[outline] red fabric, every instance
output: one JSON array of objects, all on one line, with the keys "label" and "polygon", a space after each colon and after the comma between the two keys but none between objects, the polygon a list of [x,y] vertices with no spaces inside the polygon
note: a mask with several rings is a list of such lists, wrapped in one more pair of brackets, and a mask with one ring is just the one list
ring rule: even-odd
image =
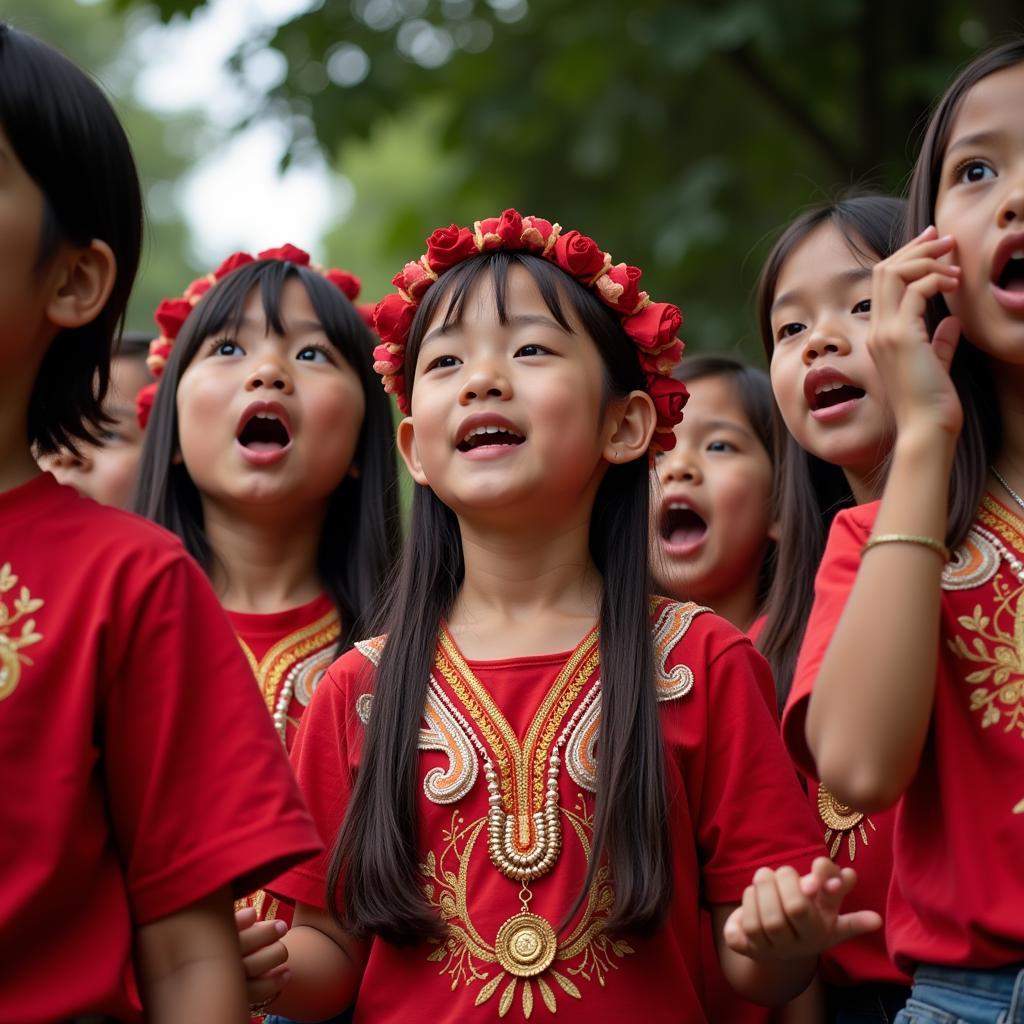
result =
[{"label": "red fabric", "polygon": [[[893,883],[889,891],[886,919],[887,944],[898,966],[910,972],[919,961],[981,970],[1022,963],[1024,944],[1024,881],[1019,853],[1024,847],[1024,813],[1013,810],[1024,797],[1024,696],[1018,651],[1014,639],[1014,613],[1024,589],[1000,558],[992,577],[966,589],[943,589],[939,659],[931,726],[916,774],[895,810]],[[784,738],[804,771],[814,771],[803,728],[807,696],[858,569],[861,549],[871,532],[879,505],[875,503],[839,513],[835,520],[818,577],[815,608],[800,661],[793,698],[783,720]],[[1024,556],[1024,523],[987,496],[976,521],[1000,535],[1002,543]],[[993,691],[993,675],[982,671],[997,664],[1006,669],[1004,685],[989,703],[979,699]],[[975,642],[983,643],[991,661],[958,655],[953,645],[960,640],[975,658],[979,655]],[[985,724],[985,707],[994,707],[999,720]],[[969,627],[976,614],[987,618],[980,631]],[[880,816],[872,815],[881,836]]]},{"label": "red fabric", "polygon": [[130,960],[133,927],[169,915],[229,883],[241,894],[318,849],[318,842],[236,640],[206,579],[173,537],[137,517],[96,504],[44,475],[0,495],[0,638],[4,674],[0,683],[0,754],[2,765],[0,856],[5,868],[0,899],[0,1023],[33,1024],[93,1013],[134,1020]]},{"label": "red fabric", "polygon": [[[759,687],[768,667],[746,639],[725,622],[709,613],[696,616],[683,640],[667,650],[667,667],[690,666],[694,679],[690,692],[659,704],[665,740],[675,888],[666,925],[651,938],[608,936],[601,932],[589,951],[554,961],[556,969],[578,989],[579,998],[570,998],[546,971],[544,977],[556,1003],[558,1019],[564,1022],[631,1019],[703,1021],[700,909],[707,904],[737,902],[758,866],[790,863],[804,871],[822,848],[814,823]],[[356,1022],[456,1022],[497,1020],[505,978],[481,1007],[475,1005],[488,981],[500,976],[500,967],[484,958],[453,959],[445,947],[398,947],[374,940],[355,1009]],[[332,842],[347,804],[358,765],[364,728],[355,701],[372,687],[372,671],[359,651],[351,651],[329,669],[301,726],[292,761],[323,838]],[[454,885],[461,861],[446,851],[445,830],[465,836],[482,823],[465,870],[467,914],[484,943],[492,943],[501,924],[518,911],[518,884],[503,877],[490,862],[486,847],[487,792],[482,770],[471,788],[454,804],[438,805],[419,792],[420,855],[436,905],[445,906],[444,887]],[[593,796],[569,777],[567,755],[559,779],[564,846],[550,873],[534,883],[531,911],[557,922],[572,902],[586,870],[586,856],[569,814],[585,831],[594,809]],[[520,737],[568,656],[560,655],[469,663]],[[325,898],[325,857],[289,871],[271,887],[289,898],[323,907]],[[420,751],[421,772],[448,767],[448,757],[435,751]],[[510,997],[507,1021],[523,1020],[521,982]],[[451,923],[465,924],[449,901]],[[459,961],[473,971],[457,974]]]}]

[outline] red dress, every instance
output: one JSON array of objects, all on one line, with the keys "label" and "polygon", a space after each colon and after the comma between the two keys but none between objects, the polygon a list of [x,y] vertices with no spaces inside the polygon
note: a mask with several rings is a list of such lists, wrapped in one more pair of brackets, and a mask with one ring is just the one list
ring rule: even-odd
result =
[{"label": "red dress", "polygon": [[[299,721],[324,673],[334,659],[340,632],[340,616],[328,595],[323,594],[304,605],[275,613],[259,614],[227,611],[228,616],[255,677],[266,708],[286,749],[291,750],[297,732]],[[235,907],[254,906],[262,920],[281,918],[290,924],[293,910],[260,890],[238,901]]]},{"label": "red dress", "polygon": [[[1024,841],[1024,564],[1024,521],[988,494],[977,512],[972,532],[943,571],[939,658],[931,723],[917,771],[895,811],[893,880],[887,904],[886,933],[889,949],[899,967],[910,972],[920,962],[980,969],[1024,964],[1024,874],[1020,865]],[[817,580],[816,618],[823,603],[819,628],[823,635],[797,673],[808,693],[825,648],[832,623],[836,622],[854,581],[863,544],[870,537],[879,504],[873,503],[837,515]],[[815,770],[799,719],[787,712],[783,728],[792,753],[806,772]],[[879,831],[867,833],[872,845],[881,834],[880,816],[870,816]]]},{"label": "red dress", "polygon": [[[354,1011],[357,1022],[522,1020],[545,1007],[567,1023],[630,1019],[703,1021],[699,915],[701,905],[737,902],[758,866],[790,863],[804,871],[822,848],[804,797],[756,681],[769,671],[748,640],[722,620],[692,605],[661,601],[654,609],[656,676],[666,754],[666,780],[673,851],[674,888],[666,922],[653,937],[610,935],[604,928],[616,887],[606,868],[598,871],[582,909],[556,937],[523,917],[519,881],[505,876],[491,860],[512,851],[543,862],[556,830],[563,842],[548,871],[530,883],[529,913],[556,925],[568,910],[586,872],[592,834],[600,699],[598,640],[593,630],[572,653],[493,661],[466,662],[445,631],[441,632],[421,730],[420,866],[424,894],[450,928],[444,943],[401,947],[373,940]],[[292,759],[323,839],[332,843],[346,808],[372,703],[372,671],[384,642],[379,639],[358,645],[329,669],[302,724]],[[271,887],[286,897],[320,907],[325,905],[326,856],[289,871]]]},{"label": "red dress", "polygon": [[130,953],[135,928],[176,912],[226,885],[243,894],[320,847],[317,837],[228,623],[207,581],[174,537],[138,517],[99,505],[44,475],[0,495],[0,754],[4,784],[0,801],[0,857],[5,867],[0,893],[0,1023],[35,1024],[94,1014],[128,1020],[137,1017]]}]

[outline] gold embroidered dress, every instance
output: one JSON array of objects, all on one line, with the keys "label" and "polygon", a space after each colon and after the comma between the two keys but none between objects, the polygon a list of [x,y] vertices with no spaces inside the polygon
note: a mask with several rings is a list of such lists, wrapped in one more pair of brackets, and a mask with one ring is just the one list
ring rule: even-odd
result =
[{"label": "gold embroidered dress", "polygon": [[[423,894],[449,928],[441,944],[398,947],[374,940],[356,1004],[356,1022],[523,1020],[554,1015],[562,1021],[604,1021],[646,1012],[648,1019],[701,1021],[698,934],[698,904],[738,901],[758,865],[792,863],[804,870],[822,847],[770,713],[751,678],[768,670],[744,636],[698,606],[660,601],[652,613],[659,704],[664,732],[675,889],[662,931],[647,938],[609,934],[604,927],[614,898],[615,880],[601,867],[579,913],[559,929],[586,873],[593,830],[601,698],[599,638],[595,629],[571,652],[493,661],[466,660],[442,628],[420,729],[420,873]],[[334,836],[343,815],[373,703],[372,672],[385,642],[382,638],[360,644],[328,669],[292,756],[301,785],[324,837]],[[326,858],[292,871],[275,884],[275,893],[323,907]]]}]

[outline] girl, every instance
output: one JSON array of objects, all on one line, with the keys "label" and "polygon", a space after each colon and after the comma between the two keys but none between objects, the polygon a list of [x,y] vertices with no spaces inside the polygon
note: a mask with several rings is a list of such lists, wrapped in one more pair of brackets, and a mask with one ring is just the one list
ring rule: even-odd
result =
[{"label": "girl", "polygon": [[658,591],[681,600],[690,599],[709,606],[739,629],[747,632],[753,625],[770,586],[773,549],[779,535],[772,517],[773,481],[771,388],[766,374],[728,356],[700,355],[687,358],[676,373],[690,391],[685,418],[674,429],[676,444],[671,451],[659,455],[651,478],[657,483],[653,499],[651,559]]},{"label": "girl", "polygon": [[[209,575],[235,629],[282,743],[290,749],[299,721],[327,665],[359,635],[371,602],[378,594],[399,545],[396,474],[389,405],[373,374],[370,335],[353,304],[360,283],[344,271],[317,272],[304,251],[287,246],[251,257],[237,252],[210,276],[190,285],[184,299],[164,300],[156,316],[162,332],[151,358],[161,376],[150,419],[140,474],[139,511],[175,532]],[[262,920],[290,919],[290,911],[260,892],[247,902]]]},{"label": "girl", "polygon": [[[230,901],[318,848],[316,837],[234,637],[209,586],[175,539],[141,519],[84,499],[40,470],[32,457],[93,440],[102,423],[110,354],[137,267],[141,238],[141,199],[134,162],[122,126],[97,85],[72,63],[33,38],[0,23],[0,749],[4,782],[0,811],[4,884],[0,888],[0,1022],[26,1024],[80,1018],[137,1020],[136,975],[148,1021],[237,1022],[248,1019]],[[218,784],[241,766],[248,772],[248,787]]]},{"label": "girl", "polygon": [[53,473],[58,480],[101,503],[127,509],[132,506],[144,436],[145,424],[136,407],[136,398],[153,380],[146,365],[150,335],[139,332],[130,332],[123,335],[111,360],[109,390],[103,409],[106,420],[100,438],[101,444],[81,443],[76,451],[62,450],[56,455],[41,461],[41,467]]},{"label": "girl", "polygon": [[[756,681],[765,668],[744,637],[701,607],[650,599],[647,565],[624,540],[647,531],[650,446],[671,448],[684,389],[667,375],[681,354],[678,311],[639,292],[640,270],[612,261],[589,237],[510,210],[468,228],[439,229],[376,310],[377,365],[404,412],[397,443],[417,486],[405,562],[390,607],[388,635],[359,645],[331,667],[303,723],[292,759],[323,834],[338,841],[330,858],[279,879],[275,890],[296,901],[295,926],[284,941],[250,952],[246,965],[277,1011],[310,1020],[336,1011],[356,998],[356,1021],[528,1019],[539,1003],[569,1022],[645,1014],[650,1020],[701,1020],[696,944],[699,899],[712,906],[725,976],[748,997],[780,1002],[807,983],[820,947],[878,924],[877,915],[836,916],[852,877],[818,857],[810,874],[764,864],[809,863],[821,847]],[[286,957],[291,980],[283,985],[273,967]]]},{"label": "girl", "polygon": [[[807,691],[799,687],[786,705],[813,598],[812,581],[823,551],[829,522],[839,509],[875,499],[881,490],[885,463],[892,441],[891,416],[880,377],[868,354],[871,267],[894,252],[904,225],[905,203],[887,196],[864,195],[844,198],[805,212],[788,227],[769,254],[758,287],[758,317],[778,408],[788,431],[781,455],[780,538],[777,576],[769,597],[766,625],[758,645],[773,667],[786,729],[791,730],[806,706]],[[829,1020],[891,1020],[906,1001],[909,978],[891,963],[881,933],[833,949],[822,956],[821,975],[826,984]],[[857,866],[860,882],[850,904],[883,912],[892,872],[892,811],[866,816],[843,805],[812,781],[808,792],[833,859]],[[815,627],[829,634],[836,622],[818,620]]]},{"label": "girl", "polygon": [[1024,134],[1019,112],[1024,95],[1024,40],[1017,40],[976,59],[953,84],[932,115],[909,192],[912,241],[873,270],[870,350],[892,404],[897,433],[882,501],[837,516],[821,570],[814,618],[845,607],[832,640],[805,655],[816,676],[798,753],[842,801],[870,812],[902,798],[896,821],[894,881],[887,914],[887,938],[899,966],[915,970],[913,996],[899,1020],[1020,1021],[1024,995],[1024,896],[1019,857],[1024,837],[1024,760],[1020,618],[1024,591],[1024,520],[1018,494],[1024,484],[1024,433],[1019,415],[1024,324],[1020,268],[1024,242]]}]

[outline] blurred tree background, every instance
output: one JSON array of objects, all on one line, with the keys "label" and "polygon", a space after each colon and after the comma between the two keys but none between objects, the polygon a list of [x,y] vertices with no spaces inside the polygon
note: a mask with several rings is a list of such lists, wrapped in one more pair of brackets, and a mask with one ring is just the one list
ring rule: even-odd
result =
[{"label": "blurred tree background", "polygon": [[[419,254],[432,227],[494,214],[509,206],[543,215],[594,236],[615,258],[642,265],[650,293],[683,306],[684,336],[692,350],[725,349],[761,359],[749,300],[761,260],[776,231],[801,208],[851,185],[903,189],[926,112],[956,69],[982,47],[1024,27],[1017,2],[942,0],[725,0],[691,4],[665,0],[345,0],[297,1],[286,18],[254,20],[228,61],[232,75],[252,88],[254,66],[273,69],[228,130],[237,132],[270,120],[288,137],[282,167],[321,158],[351,186],[351,201],[339,217],[322,225],[321,257],[362,275],[366,300],[379,298],[402,262]],[[182,220],[180,178],[213,138],[198,111],[170,118],[145,110],[132,90],[132,79],[147,55],[130,41],[159,18],[172,26],[226,0],[93,0],[89,3],[8,0],[6,16],[55,43],[98,74],[114,94],[137,149],[151,212],[151,243],[131,323],[143,326],[156,301],[203,267]]]}]

